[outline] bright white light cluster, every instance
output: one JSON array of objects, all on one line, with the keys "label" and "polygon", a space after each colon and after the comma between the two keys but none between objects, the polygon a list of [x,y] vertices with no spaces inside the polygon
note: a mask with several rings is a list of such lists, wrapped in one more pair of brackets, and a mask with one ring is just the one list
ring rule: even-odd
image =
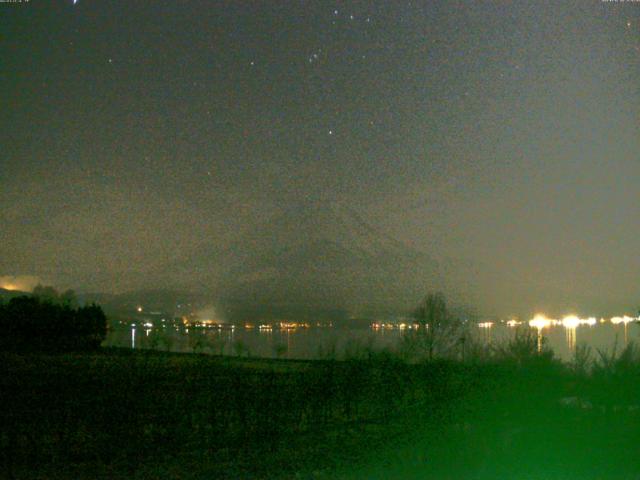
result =
[{"label": "bright white light cluster", "polygon": [[622,323],[623,324],[627,324],[633,321],[637,321],[639,319],[637,318],[630,317],[625,315],[626,316],[619,317],[619,316],[610,318],[611,323],[615,325]]},{"label": "bright white light cluster", "polygon": [[542,314],[538,314],[533,317],[529,322],[529,326],[536,328],[540,330],[552,326],[556,325],[560,322],[555,319],[551,319]]},{"label": "bright white light cluster", "polygon": [[581,325],[587,325],[591,326],[595,325],[598,321],[594,317],[584,318],[580,318],[574,315],[570,315],[563,318],[561,322],[562,325],[567,328],[575,328]]},{"label": "bright white light cluster", "polygon": [[[597,324],[597,320],[595,317],[581,318],[575,315],[570,315],[566,316],[560,320],[548,318],[543,314],[538,314],[528,322],[531,327],[539,329],[539,330],[553,326],[560,325],[570,329],[575,328],[582,325],[593,326]],[[610,320],[612,324],[616,325],[621,323],[626,324],[634,321],[638,321],[640,319],[631,317],[625,315],[621,317],[612,317]],[[511,322],[507,323],[511,326]]]}]

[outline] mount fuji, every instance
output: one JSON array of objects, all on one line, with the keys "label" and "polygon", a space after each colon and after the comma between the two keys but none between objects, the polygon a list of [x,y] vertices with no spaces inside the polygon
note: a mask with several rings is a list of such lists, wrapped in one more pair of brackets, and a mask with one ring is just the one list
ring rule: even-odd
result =
[{"label": "mount fuji", "polygon": [[192,289],[196,285],[214,290],[216,298],[234,311],[256,312],[269,311],[272,315],[287,316],[292,312],[340,311],[353,317],[370,312],[395,311],[412,306],[424,293],[426,288],[437,288],[440,282],[437,262],[426,254],[413,249],[372,226],[350,208],[333,204],[328,205],[315,203],[287,209],[256,228],[243,234],[231,245],[224,247],[206,242],[187,257],[174,263],[170,270],[188,279]]}]

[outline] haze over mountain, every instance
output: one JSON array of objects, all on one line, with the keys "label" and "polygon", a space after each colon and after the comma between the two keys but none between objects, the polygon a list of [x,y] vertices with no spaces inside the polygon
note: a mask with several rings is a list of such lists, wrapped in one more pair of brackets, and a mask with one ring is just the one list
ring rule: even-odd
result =
[{"label": "haze over mountain", "polygon": [[353,317],[372,311],[402,311],[414,304],[427,289],[440,289],[443,285],[437,262],[427,254],[413,249],[371,226],[353,210],[338,204],[323,204],[315,202],[288,208],[256,228],[246,232],[230,245],[224,247],[206,240],[197,250],[165,267],[166,275],[180,278],[180,284],[187,289],[206,289],[224,303],[285,311],[304,307],[311,309],[341,309]]}]

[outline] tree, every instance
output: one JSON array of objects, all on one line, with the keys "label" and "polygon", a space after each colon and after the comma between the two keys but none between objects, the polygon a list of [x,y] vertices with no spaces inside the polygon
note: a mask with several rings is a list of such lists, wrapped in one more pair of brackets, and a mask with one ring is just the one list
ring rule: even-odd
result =
[{"label": "tree", "polygon": [[101,307],[95,304],[90,305],[78,308],[75,312],[75,327],[80,341],[78,346],[84,349],[94,350],[99,348],[102,342],[105,340],[107,332],[107,319]]},{"label": "tree", "polygon": [[67,304],[54,303],[48,298],[43,298],[36,296],[20,296],[12,299],[6,304],[0,305],[0,331],[4,332],[0,339],[0,349],[13,350],[69,351],[97,349],[105,338],[107,330],[107,319],[100,306],[92,305],[77,308],[73,308]]},{"label": "tree", "polygon": [[414,343],[413,348],[414,354],[425,356],[432,361],[436,354],[441,355],[448,355],[461,341],[461,324],[448,310],[444,294],[440,292],[427,294],[419,304],[414,311],[414,318],[419,327],[417,332],[413,339]]},{"label": "tree", "polygon": [[50,303],[64,305],[73,308],[77,308],[78,304],[76,295],[74,291],[69,289],[60,294],[53,286],[45,286],[38,284],[34,289],[32,295],[39,299]]},{"label": "tree", "polygon": [[39,283],[33,290],[32,295],[37,298],[43,301],[47,301],[51,303],[58,303],[59,299],[59,293],[54,287],[50,286],[45,286]]},{"label": "tree", "polygon": [[75,293],[73,289],[68,289],[59,295],[59,302],[63,305],[68,306],[72,308],[77,308],[78,304],[77,298]]}]

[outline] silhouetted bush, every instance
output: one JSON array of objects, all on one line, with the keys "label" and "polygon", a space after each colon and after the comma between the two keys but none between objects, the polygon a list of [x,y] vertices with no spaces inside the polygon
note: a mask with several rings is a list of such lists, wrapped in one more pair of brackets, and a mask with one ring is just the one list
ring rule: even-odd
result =
[{"label": "silhouetted bush", "polygon": [[98,348],[106,336],[106,317],[100,306],[95,305],[73,308],[68,303],[60,304],[34,296],[22,296],[11,299],[7,304],[0,305],[0,330],[4,334],[0,338],[0,350],[10,350],[69,351],[94,350]]},{"label": "silhouetted bush", "polygon": [[407,332],[403,337],[401,346],[402,356],[409,361],[433,361],[436,357],[443,358],[453,358],[464,357],[466,334],[463,323],[449,311],[444,294],[437,292],[427,294],[418,305],[413,314],[414,320],[420,329]]}]

